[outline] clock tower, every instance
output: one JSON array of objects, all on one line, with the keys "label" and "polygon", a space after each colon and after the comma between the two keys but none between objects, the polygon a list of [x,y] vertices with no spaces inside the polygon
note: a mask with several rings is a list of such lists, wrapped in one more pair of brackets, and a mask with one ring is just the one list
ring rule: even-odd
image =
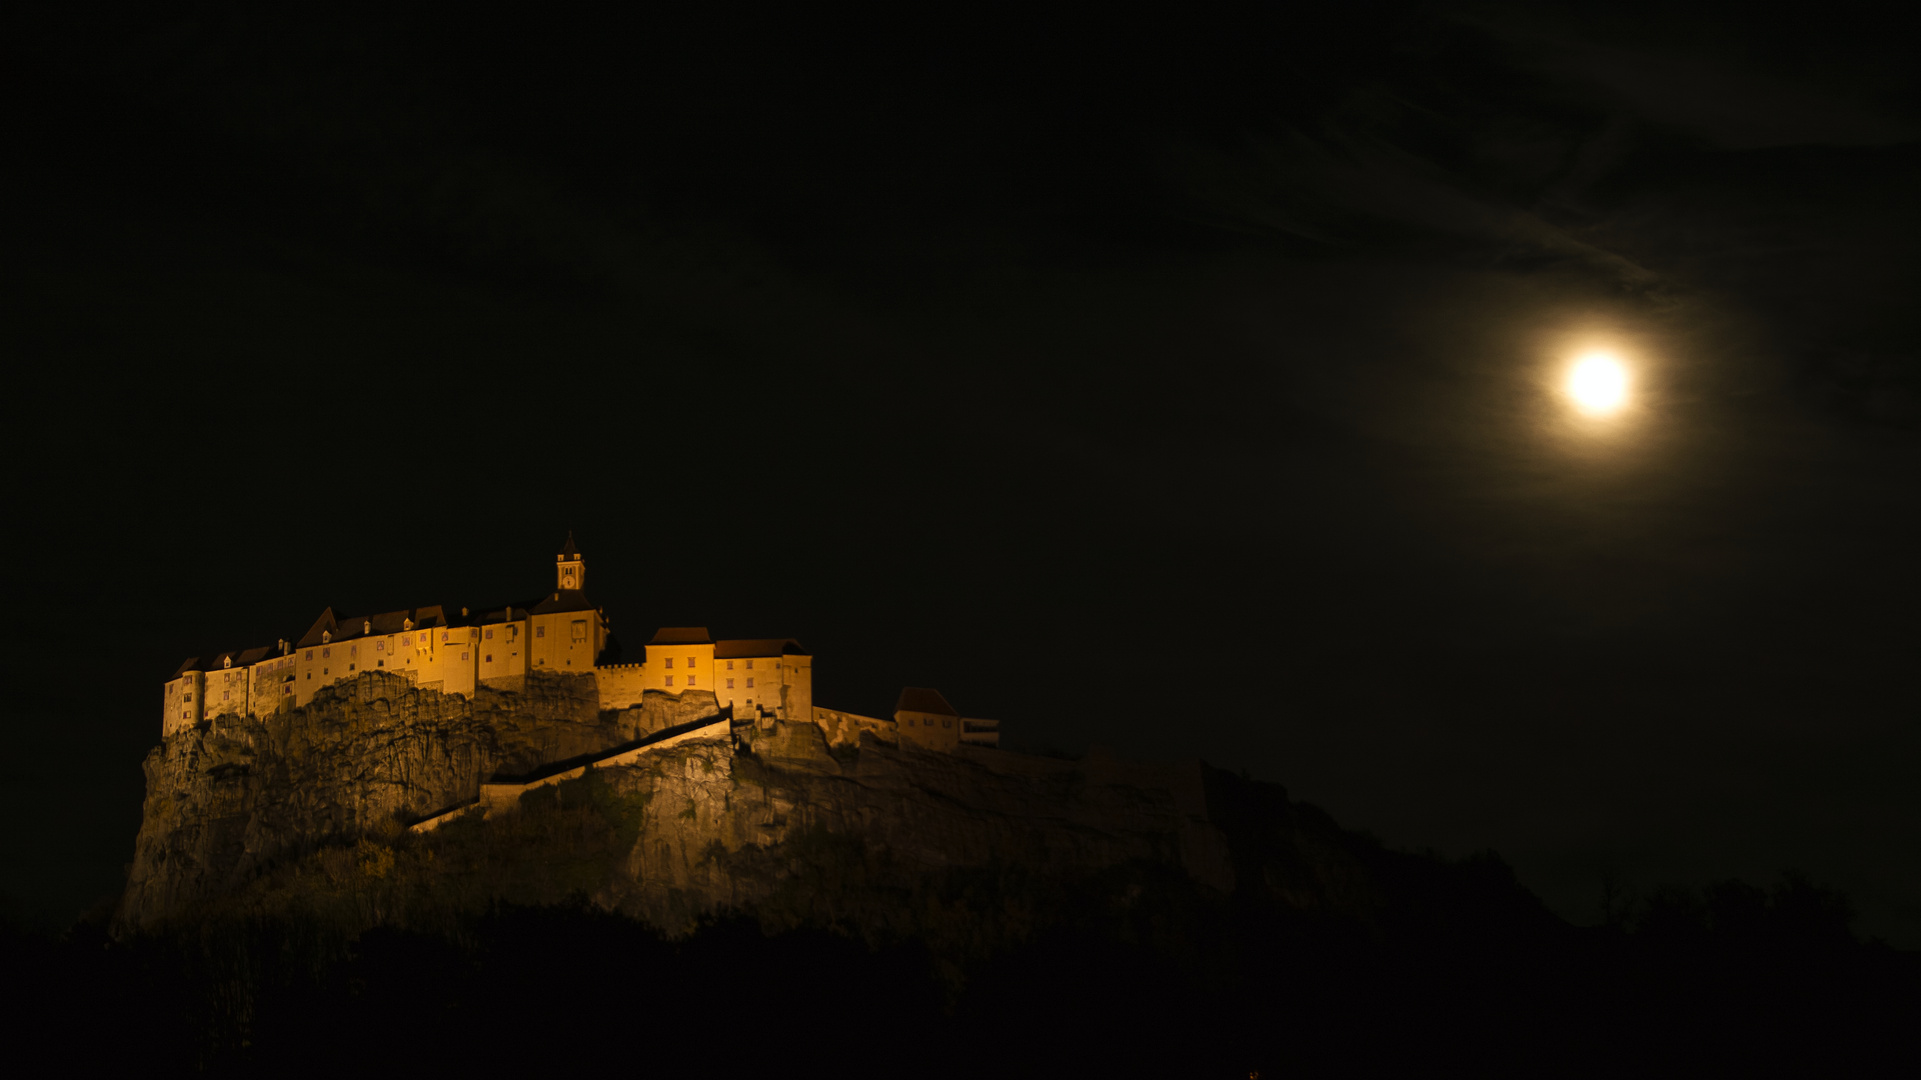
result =
[{"label": "clock tower", "polygon": [[563,547],[557,557],[557,589],[564,591],[576,591],[584,588],[584,560],[577,548],[570,531]]}]

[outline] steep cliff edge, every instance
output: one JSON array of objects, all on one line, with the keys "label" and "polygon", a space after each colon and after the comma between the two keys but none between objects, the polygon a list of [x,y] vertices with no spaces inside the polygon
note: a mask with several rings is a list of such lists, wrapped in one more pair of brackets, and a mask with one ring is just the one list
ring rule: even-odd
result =
[{"label": "steep cliff edge", "polygon": [[[532,679],[524,692],[451,699],[378,674],[263,722],[222,722],[172,738],[149,757],[146,816],[118,927],[77,928],[69,942],[5,954],[33,999],[23,1016],[52,1045],[104,1054],[116,1069],[287,1074],[357,1070],[428,1072],[604,1066],[778,1074],[831,1069],[838,1075],[1239,1075],[1614,1074],[1673,1057],[1677,1016],[1696,1017],[1689,1072],[1727,1072],[1727,1046],[1755,1046],[1745,1072],[1787,1060],[1796,1076],[1835,1070],[1835,1046],[1857,1047],[1857,1064],[1909,1045],[1918,981],[1913,963],[1840,935],[1755,937],[1749,924],[1676,938],[1673,917],[1579,931],[1552,918],[1495,857],[1451,861],[1390,851],[1268,785],[1198,764],[1149,767],[1095,754],[1075,761],[966,748],[950,755],[875,742],[830,748],[814,725],[716,726],[713,697],[653,695],[637,709],[603,714],[586,678]],[[408,825],[463,801],[495,773],[541,782],[419,830]],[[544,767],[673,730],[577,775]],[[1778,913],[1800,927],[1809,905],[1781,900]],[[100,1016],[112,1017],[120,1036],[100,1039]],[[1781,1033],[1809,1053],[1782,1058]]]},{"label": "steep cliff edge", "polygon": [[474,798],[481,783],[495,775],[521,773],[719,712],[711,692],[675,698],[653,694],[638,708],[601,713],[592,675],[531,675],[519,694],[480,689],[473,700],[419,688],[397,676],[374,672],[321,691],[308,707],[282,710],[262,720],[226,716],[169,738],[146,758],[147,793],[120,919],[141,926],[233,889],[295,851],[377,832]]},{"label": "steep cliff edge", "polygon": [[715,712],[711,698],[656,696],[627,712],[598,714],[587,678],[533,679],[523,694],[483,692],[470,702],[374,675],[263,722],[219,724],[177,735],[148,758],[148,803],[120,919],[134,928],[205,910],[319,918],[350,933],[377,925],[426,927],[500,903],[535,905],[582,900],[680,934],[718,911],[749,911],[770,929],[825,926],[872,941],[918,939],[952,962],[987,956],[1048,927],[1170,902],[1329,914],[1364,925],[1392,906],[1392,859],[1274,787],[1243,780],[1199,764],[1148,767],[1094,754],[1077,762],[966,747],[950,755],[877,742],[830,749],[814,724],[736,728],[736,735],[683,744],[524,795],[509,809],[464,816],[423,835],[403,826],[475,796],[482,781],[588,753]]}]

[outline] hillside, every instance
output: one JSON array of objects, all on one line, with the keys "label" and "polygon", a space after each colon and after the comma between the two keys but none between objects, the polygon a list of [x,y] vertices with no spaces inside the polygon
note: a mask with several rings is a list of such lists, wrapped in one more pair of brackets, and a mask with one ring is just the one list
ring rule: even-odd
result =
[{"label": "hillside", "polygon": [[[448,697],[375,673],[263,722],[222,721],[177,735],[149,755],[146,811],[126,892],[112,921],[15,954],[9,965],[45,987],[40,1035],[123,1064],[281,1072],[365,1067],[373,1054],[385,1070],[579,1065],[785,1072],[826,1064],[847,1075],[1061,1074],[1242,1075],[1261,1069],[1329,1076],[1460,1068],[1476,1075],[1617,1075],[1622,1071],[1857,1072],[1886,1056],[1921,997],[1916,958],[1852,939],[1844,900],[1796,878],[1769,892],[1729,882],[1704,897],[1655,895],[1630,919],[1582,931],[1553,918],[1494,855],[1451,861],[1389,850],[1270,785],[1201,764],[1141,765],[1093,754],[1077,760],[968,748],[951,755],[864,741],[831,749],[813,725],[715,728],[712,697],[650,695],[639,708],[600,714],[585,678],[533,678],[526,693]],[[621,745],[639,752],[448,818],[491,778],[531,779]],[[75,1018],[124,1016],[129,1038],[95,1045]]]},{"label": "hillside", "polygon": [[120,919],[137,928],[212,906],[343,918],[349,923],[408,925],[499,902],[545,905],[576,897],[676,934],[721,911],[751,910],[771,926],[830,926],[873,940],[910,937],[981,955],[1068,917],[1047,899],[1069,884],[1130,868],[1172,875],[1201,895],[1371,921],[1390,904],[1374,850],[1269,785],[1253,784],[1198,764],[1147,767],[1096,755],[1077,761],[970,748],[948,755],[874,741],[831,750],[814,725],[739,726],[734,737],[691,742],[523,796],[512,812],[468,815],[423,835],[404,826],[476,797],[482,780],[522,774],[717,714],[710,694],[650,695],[640,708],[599,714],[586,677],[536,677],[523,695],[483,691],[471,702],[373,673],[260,723],[228,717],[170,739],[147,759],[149,795]]}]

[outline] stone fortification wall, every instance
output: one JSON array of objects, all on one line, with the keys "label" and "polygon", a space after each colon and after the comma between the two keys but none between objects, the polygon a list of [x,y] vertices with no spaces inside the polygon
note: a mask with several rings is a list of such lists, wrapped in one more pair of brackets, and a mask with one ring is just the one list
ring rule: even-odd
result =
[{"label": "stone fortification wall", "polygon": [[530,791],[583,778],[589,769],[628,767],[644,757],[694,742],[725,742],[731,739],[732,721],[726,717],[716,717],[685,730],[623,751],[617,751],[583,764],[534,780],[518,783],[482,784],[478,800],[417,823],[410,830],[417,833],[429,832],[470,813],[479,813],[484,819],[517,809],[520,798]]},{"label": "stone fortification wall", "polygon": [[205,700],[202,719],[233,716],[245,716],[248,712],[248,692],[251,681],[248,668],[242,667],[212,669],[204,674],[202,693]]},{"label": "stone fortification wall", "polygon": [[858,746],[863,732],[890,744],[898,741],[898,734],[895,721],[865,716],[844,711],[818,708],[813,710],[814,723],[820,728],[827,743],[833,747]]},{"label": "stone fortification wall", "polygon": [[602,709],[626,709],[640,704],[647,685],[647,665],[642,663],[600,666],[594,669]]},{"label": "stone fortification wall", "polygon": [[163,692],[163,738],[169,737],[198,723],[201,717],[204,698],[204,675],[198,672],[189,672],[166,683]]},{"label": "stone fortification wall", "polygon": [[273,656],[249,668],[248,713],[254,716],[270,715],[284,706],[293,706],[297,683],[295,676],[297,661],[293,655]]}]

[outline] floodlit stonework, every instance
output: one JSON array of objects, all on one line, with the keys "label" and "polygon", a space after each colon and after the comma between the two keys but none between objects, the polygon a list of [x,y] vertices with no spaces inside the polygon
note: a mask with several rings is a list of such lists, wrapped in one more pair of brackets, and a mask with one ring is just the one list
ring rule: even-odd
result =
[{"label": "floodlit stonework", "polygon": [[998,722],[962,718],[936,690],[905,689],[892,721],[814,707],[811,658],[795,639],[713,639],[705,627],[661,627],[645,647],[643,660],[624,663],[612,648],[606,613],[586,598],[584,559],[570,535],[556,558],[554,591],[544,597],[489,610],[434,605],[349,617],[327,607],[301,637],[266,646],[186,659],[163,686],[163,738],[227,716],[266,719],[285,709],[306,707],[322,689],[374,672],[398,676],[421,688],[472,699],[478,687],[509,694],[523,692],[531,673],[592,676],[602,711],[638,708],[648,693],[709,696],[735,724],[814,721],[833,745],[858,744],[860,731],[923,748],[950,751],[961,745],[996,746]]}]

